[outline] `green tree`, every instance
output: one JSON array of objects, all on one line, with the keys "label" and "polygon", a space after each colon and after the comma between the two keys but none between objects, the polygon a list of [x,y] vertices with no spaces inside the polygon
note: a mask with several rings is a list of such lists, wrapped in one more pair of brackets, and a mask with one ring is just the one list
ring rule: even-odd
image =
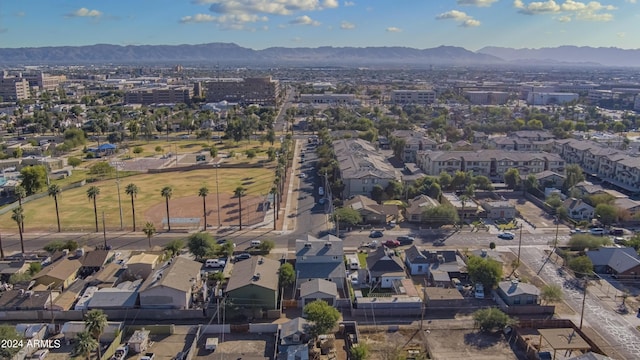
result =
[{"label": "green tree", "polygon": [[449,173],[445,172],[441,172],[438,178],[438,182],[440,185],[442,189],[449,189],[453,180],[452,176]]},{"label": "green tree", "polygon": [[132,215],[133,229],[134,233],[136,231],[136,227],[135,206],[135,198],[136,198],[139,191],[139,189],[137,185],[133,183],[129,183],[125,188],[125,193],[130,196],[131,200]]},{"label": "green tree", "polygon": [[[22,337],[18,334],[14,326],[6,324],[2,324],[0,327],[0,339],[4,342],[11,344],[19,344],[24,341]],[[7,359],[12,359],[20,350],[23,346],[2,346],[0,349],[0,358]]]},{"label": "green tree", "polygon": [[593,265],[591,260],[586,256],[579,256],[570,260],[568,265],[571,270],[578,276],[582,276],[586,274],[591,274],[593,271]]},{"label": "green tree", "polygon": [[97,232],[99,231],[98,224],[97,201],[97,198],[100,193],[100,188],[99,188],[95,186],[92,186],[87,189],[86,194],[89,200],[94,202],[93,203],[94,210],[95,224],[95,231]]},{"label": "green tree", "polygon": [[269,252],[275,247],[275,243],[271,240],[263,240],[258,247],[261,251]]},{"label": "green tree", "polygon": [[248,159],[252,159],[256,157],[256,153],[255,149],[249,149],[245,151],[245,153]]},{"label": "green tree", "polygon": [[99,360],[101,357],[100,336],[103,334],[107,324],[107,317],[102,310],[98,309],[93,309],[86,313],[84,318],[85,326],[85,331],[89,333],[98,343],[97,350],[97,354]]},{"label": "green tree", "polygon": [[209,149],[210,155],[212,158],[216,158],[218,153],[218,149],[214,146],[211,146],[210,151]]},{"label": "green tree", "polygon": [[161,189],[161,196],[165,198],[166,205],[167,223],[168,231],[171,231],[170,217],[169,206],[169,201],[172,196],[173,192],[173,190],[171,186],[166,186]]},{"label": "green tree", "polygon": [[200,188],[197,195],[203,199],[203,211],[204,227],[205,232],[207,228],[207,214],[206,197],[207,197],[209,193],[209,189],[205,186],[204,186]]},{"label": "green tree", "polygon": [[565,166],[565,180],[563,184],[563,191],[567,191],[580,182],[585,180],[584,174],[581,167],[577,164],[569,164]]},{"label": "green tree", "polygon": [[335,210],[334,215],[334,221],[351,226],[354,226],[362,222],[362,217],[360,213],[356,210],[349,207],[344,208],[339,208]]},{"label": "green tree", "polygon": [[364,360],[368,359],[369,355],[369,349],[368,345],[364,342],[361,341],[350,348],[351,359],[356,360]]},{"label": "green tree", "polygon": [[340,316],[339,310],[331,306],[326,302],[322,300],[316,300],[304,306],[303,311],[309,321],[313,323],[310,330],[312,335],[317,337],[319,335],[328,333],[336,326]]},{"label": "green tree", "polygon": [[609,245],[611,242],[608,237],[600,236],[596,236],[588,234],[575,234],[569,239],[568,246],[571,251],[583,251],[586,249],[597,249],[605,245]]},{"label": "green tree", "polygon": [[24,245],[23,232],[24,212],[23,208],[20,206],[18,207],[13,209],[11,218],[16,222],[18,227],[20,240],[21,250],[22,254],[26,253],[25,252]]},{"label": "green tree", "polygon": [[538,180],[534,174],[529,174],[525,180],[524,184],[525,190],[530,191],[534,189],[537,189],[539,185],[538,182]]},{"label": "green tree", "polygon": [[219,255],[224,256],[230,258],[233,254],[235,247],[234,249],[234,244],[230,240],[226,240],[220,247],[218,251]]},{"label": "green tree", "polygon": [[175,256],[179,254],[179,253],[184,247],[184,242],[180,239],[175,239],[171,241],[166,245],[165,244],[164,250],[168,252],[171,256]]},{"label": "green tree", "polygon": [[190,235],[187,240],[187,246],[189,250],[197,259],[201,259],[209,253],[213,252],[215,249],[215,245],[213,237],[208,233],[203,232]]},{"label": "green tree", "polygon": [[82,331],[76,335],[76,338],[74,343],[72,352],[74,356],[80,356],[85,358],[89,360],[91,352],[99,348],[99,344],[95,338],[87,331]]},{"label": "green tree", "polygon": [[[26,197],[26,191],[24,187],[20,185],[19,185],[14,188],[14,192],[18,200],[19,207],[22,208],[23,206],[22,200]],[[22,231],[24,234],[24,221],[21,225]]]},{"label": "green tree", "polygon": [[504,179],[505,183],[509,188],[514,189],[519,185],[520,181],[520,175],[518,169],[512,168],[511,168],[506,171],[504,175]]},{"label": "green tree", "polygon": [[563,202],[559,194],[555,193],[551,193],[546,199],[545,202],[550,206],[553,208],[558,208],[562,206]]},{"label": "green tree", "polygon": [[285,287],[294,283],[295,281],[295,271],[293,267],[290,263],[286,262],[286,263],[282,264],[279,270],[279,282],[281,287]]},{"label": "green tree", "polygon": [[61,189],[59,185],[55,184],[51,184],[48,188],[48,194],[49,196],[54,198],[55,207],[57,222],[57,226],[58,232],[61,232],[60,217],[59,215],[58,198],[61,192]]},{"label": "green tree", "polygon": [[617,209],[615,206],[604,204],[598,204],[595,208],[595,214],[596,218],[606,226],[609,226],[618,220],[618,214]]},{"label": "green tree", "polygon": [[29,195],[33,194],[37,192],[46,185],[46,170],[44,166],[40,165],[36,165],[32,166],[27,166],[21,169],[20,172],[22,178],[22,182],[21,184]]},{"label": "green tree", "polygon": [[238,186],[234,191],[234,195],[238,198],[239,214],[239,230],[242,230],[242,200],[241,202],[242,197],[246,194],[246,190],[243,186]]},{"label": "green tree", "polygon": [[545,304],[558,302],[562,300],[562,296],[563,292],[561,286],[554,284],[549,284],[544,286],[541,290],[541,299]]},{"label": "green tree", "polygon": [[115,172],[115,168],[112,166],[106,161],[99,161],[90,167],[89,174],[99,176],[97,177],[103,178],[109,176],[110,176]]},{"label": "green tree", "polygon": [[74,157],[69,157],[67,160],[68,165],[72,166],[74,169],[82,163],[82,161],[80,158]]},{"label": "green tree", "polygon": [[456,209],[452,206],[448,205],[438,205],[440,206],[430,207],[426,208],[422,213],[422,221],[436,226],[447,225],[452,225],[458,223],[460,219]]},{"label": "green tree", "polygon": [[487,289],[493,289],[502,278],[502,267],[500,263],[492,259],[489,259],[476,256],[471,256],[468,260],[467,269],[472,282],[477,283],[481,283]]},{"label": "green tree", "polygon": [[490,191],[493,190],[493,186],[491,180],[487,177],[482,175],[478,175],[478,176],[473,177],[472,183],[474,184],[477,189]]},{"label": "green tree", "polygon": [[156,233],[156,229],[153,223],[149,222],[146,222],[143,228],[143,233],[147,236],[148,240],[148,246],[151,250],[151,237]]},{"label": "green tree", "polygon": [[474,321],[481,331],[485,331],[489,332],[498,329],[502,329],[507,326],[514,324],[514,320],[510,318],[507,314],[496,308],[487,308],[478,310],[473,313],[473,317]]}]

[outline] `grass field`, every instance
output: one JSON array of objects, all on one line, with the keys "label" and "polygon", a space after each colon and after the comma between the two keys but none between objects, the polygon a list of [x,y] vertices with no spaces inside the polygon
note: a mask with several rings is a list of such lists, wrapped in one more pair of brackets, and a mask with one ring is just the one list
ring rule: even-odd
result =
[{"label": "grass field", "polygon": [[[210,191],[207,200],[209,208],[214,207],[216,199],[216,178],[214,169],[192,171],[134,175],[120,180],[120,190],[125,228],[130,228],[132,223],[130,198],[124,191],[127,184],[134,183],[140,188],[136,200],[136,225],[141,229],[144,222],[157,216],[147,213],[152,208],[157,209],[160,204],[164,210],[164,199],[159,193],[164,186],[173,186],[172,201],[187,197],[192,198],[193,208],[202,209],[202,199],[197,197],[199,188],[206,185]],[[92,185],[101,188],[97,200],[100,223],[103,210],[107,229],[119,229],[120,222],[116,181],[112,179],[97,182],[63,192],[59,198],[61,225],[63,230],[76,230],[94,231],[93,203],[86,196],[87,189]],[[219,189],[220,193],[230,197],[236,188],[241,185],[247,189],[247,195],[266,195],[272,187],[275,173],[270,169],[262,168],[240,169],[224,169],[218,169]],[[40,199],[24,204],[25,231],[56,231],[55,207],[53,198],[45,197]],[[17,228],[15,222],[11,220],[11,212],[0,216],[0,228],[14,232]],[[160,224],[156,224],[156,228],[160,228]]]}]

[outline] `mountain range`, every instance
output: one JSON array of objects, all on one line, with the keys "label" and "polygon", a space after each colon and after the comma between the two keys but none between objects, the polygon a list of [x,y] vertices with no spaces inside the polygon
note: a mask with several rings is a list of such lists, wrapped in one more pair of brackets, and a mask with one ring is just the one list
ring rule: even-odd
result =
[{"label": "mountain range", "polygon": [[498,47],[486,47],[474,52],[459,47],[443,46],[426,49],[418,49],[406,47],[337,47],[295,48],[274,47],[261,50],[245,48],[233,43],[211,43],[194,45],[130,45],[126,46],[102,44],[83,46],[68,46],[25,48],[0,48],[0,64],[26,65],[45,64],[69,64],[186,63],[210,63],[242,65],[287,66],[347,66],[406,65],[410,66],[427,65],[549,65],[572,66],[580,65],[599,66],[617,66],[632,67],[640,65],[640,50],[627,50],[616,48],[601,48],[566,46],[536,49],[517,49]]}]

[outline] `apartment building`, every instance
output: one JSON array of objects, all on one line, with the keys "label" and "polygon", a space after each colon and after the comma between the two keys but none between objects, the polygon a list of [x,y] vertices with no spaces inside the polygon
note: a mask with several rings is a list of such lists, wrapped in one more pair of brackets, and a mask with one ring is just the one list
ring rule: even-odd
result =
[{"label": "apartment building", "polygon": [[393,90],[391,93],[391,100],[393,104],[431,104],[435,102],[436,98],[436,94],[434,90]]},{"label": "apartment building", "polygon": [[173,87],[164,87],[156,88],[158,87],[146,88],[136,88],[126,92],[125,95],[124,100],[126,104],[140,104],[144,105],[159,104],[167,104],[184,103],[189,104],[194,94],[194,91],[192,87],[182,86],[177,86]]},{"label": "apartment building", "polygon": [[279,103],[280,95],[280,86],[278,81],[274,80],[270,77],[260,77],[258,78],[219,78],[206,82],[206,98],[207,102],[219,102],[224,100],[230,102],[236,102],[243,105],[254,104],[265,106],[275,106]]},{"label": "apartment building", "polygon": [[60,85],[60,84],[66,80],[66,75],[52,75],[42,72],[36,72],[34,73],[24,73],[22,77],[29,82],[29,87],[35,87],[43,91],[53,91],[57,89]]},{"label": "apartment building", "polygon": [[464,95],[472,104],[481,105],[502,105],[507,103],[511,94],[507,92],[494,91],[490,91],[472,90],[470,91],[465,91]]},{"label": "apartment building", "polygon": [[535,174],[545,171],[552,171],[559,174],[565,174],[565,161],[559,156],[551,153],[501,150],[481,150],[479,151],[423,151],[418,153],[417,164],[428,175],[436,176],[443,172],[454,175],[456,171],[470,171],[477,175],[486,176],[493,180],[501,181],[505,172],[512,168],[518,169],[521,175]]},{"label": "apartment building", "polygon": [[340,172],[340,176],[345,186],[343,192],[343,198],[348,198],[355,195],[365,195],[369,196],[376,185],[379,185],[384,188],[393,180],[400,179],[399,175],[394,167],[380,154],[370,142],[362,139],[341,139],[333,142],[334,149],[337,159]]},{"label": "apartment building", "polygon": [[406,143],[402,155],[402,161],[406,163],[415,163],[416,161],[417,152],[421,150],[436,150],[437,146],[437,142],[427,137],[423,133],[411,130],[396,130],[390,134],[390,138],[402,139]]},{"label": "apartment building", "polygon": [[5,71],[1,71],[0,74],[0,97],[3,101],[10,102],[14,102],[30,98],[29,83],[24,77],[20,74],[14,76],[10,75]]}]

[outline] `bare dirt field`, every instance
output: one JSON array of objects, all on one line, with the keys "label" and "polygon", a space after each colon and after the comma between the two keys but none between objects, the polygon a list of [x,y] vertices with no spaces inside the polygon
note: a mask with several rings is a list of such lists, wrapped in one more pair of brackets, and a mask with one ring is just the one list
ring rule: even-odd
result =
[{"label": "bare dirt field", "polygon": [[431,330],[426,336],[432,359],[472,359],[476,360],[519,359],[513,351],[504,337],[501,333],[490,334],[480,332],[474,329],[448,329],[446,330]]},{"label": "bare dirt field", "polygon": [[375,360],[380,359],[404,358],[408,354],[407,350],[419,351],[424,354],[423,339],[418,329],[405,329],[394,331],[385,331],[380,328],[379,330],[373,329],[360,330],[360,341],[365,343],[369,346],[370,352],[369,359]]},{"label": "bare dirt field", "polygon": [[247,334],[232,333],[224,335],[224,341],[218,336],[220,340],[219,344],[214,353],[205,349],[205,345],[207,337],[217,337],[212,334],[206,334],[201,337],[198,342],[198,346],[195,353],[194,359],[236,359],[246,357],[273,357],[274,343],[274,337],[271,335]]}]

